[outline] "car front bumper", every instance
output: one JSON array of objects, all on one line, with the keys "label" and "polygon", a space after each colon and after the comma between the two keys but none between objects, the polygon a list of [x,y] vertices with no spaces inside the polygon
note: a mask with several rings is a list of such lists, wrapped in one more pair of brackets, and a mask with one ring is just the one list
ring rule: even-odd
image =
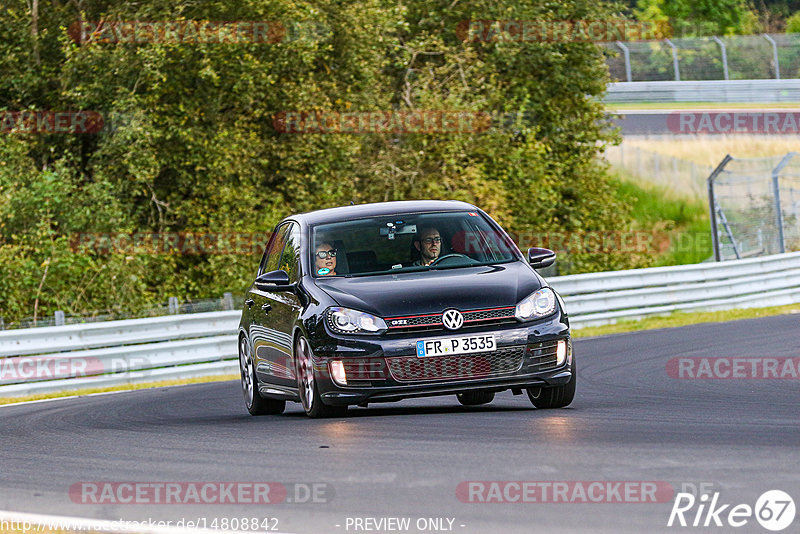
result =
[{"label": "car front bumper", "polygon": [[[542,320],[525,323],[513,322],[464,328],[456,332],[442,330],[394,333],[377,336],[343,336],[327,332],[311,342],[317,376],[317,387],[325,404],[338,405],[394,401],[407,398],[453,394],[466,391],[499,391],[540,386],[546,387],[566,384],[572,377],[572,347],[567,318],[559,312]],[[417,358],[416,343],[420,340],[433,340],[481,334],[494,334],[497,348],[491,352]],[[347,386],[332,380],[330,361],[341,360],[347,373]],[[567,354],[564,362],[556,366],[555,348],[560,339],[566,344]]]}]

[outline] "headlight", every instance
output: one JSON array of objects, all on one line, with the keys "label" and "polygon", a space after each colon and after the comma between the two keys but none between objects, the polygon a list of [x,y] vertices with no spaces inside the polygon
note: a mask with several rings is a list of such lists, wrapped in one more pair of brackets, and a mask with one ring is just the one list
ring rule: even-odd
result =
[{"label": "headlight", "polygon": [[328,327],[336,333],[351,334],[378,334],[387,330],[387,326],[384,320],[370,314],[346,308],[336,307],[331,307],[325,315]]},{"label": "headlight", "polygon": [[522,300],[517,304],[515,312],[515,317],[522,321],[528,321],[548,316],[554,312],[556,307],[556,297],[554,291],[547,286],[538,290]]}]

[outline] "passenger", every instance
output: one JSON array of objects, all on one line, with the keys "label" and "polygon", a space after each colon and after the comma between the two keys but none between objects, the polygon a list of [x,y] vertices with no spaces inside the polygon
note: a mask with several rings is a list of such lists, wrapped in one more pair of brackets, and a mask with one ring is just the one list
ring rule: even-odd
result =
[{"label": "passenger", "polygon": [[315,252],[316,273],[320,276],[325,276],[336,275],[336,257],[337,251],[329,242],[323,242],[316,247]]},{"label": "passenger", "polygon": [[420,258],[413,263],[414,266],[429,266],[439,257],[441,250],[441,236],[439,231],[434,227],[424,227],[415,237],[413,243],[416,250],[418,251]]}]

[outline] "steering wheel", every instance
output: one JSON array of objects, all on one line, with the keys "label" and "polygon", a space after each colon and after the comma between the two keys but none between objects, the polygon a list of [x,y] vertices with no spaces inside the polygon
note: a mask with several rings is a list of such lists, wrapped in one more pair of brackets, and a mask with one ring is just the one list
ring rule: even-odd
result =
[{"label": "steering wheel", "polygon": [[441,256],[435,260],[430,264],[430,266],[434,266],[445,260],[449,258],[469,258],[467,255],[458,253],[450,253],[443,256]]}]

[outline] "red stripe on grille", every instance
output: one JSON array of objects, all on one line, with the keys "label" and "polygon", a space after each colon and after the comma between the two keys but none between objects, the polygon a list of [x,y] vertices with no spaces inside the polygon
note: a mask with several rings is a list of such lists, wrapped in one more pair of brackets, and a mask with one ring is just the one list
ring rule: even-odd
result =
[{"label": "red stripe on grille", "polygon": [[442,314],[440,313],[437,313],[433,314],[428,314],[420,315],[406,316],[392,317],[386,318],[386,320],[390,320],[407,319],[423,317],[434,317],[439,316]]},{"label": "red stripe on grille", "polygon": [[515,309],[515,307],[511,306],[513,307],[501,307],[484,309],[472,310],[468,310],[461,313],[473,313],[489,311],[493,311],[507,309]]}]

